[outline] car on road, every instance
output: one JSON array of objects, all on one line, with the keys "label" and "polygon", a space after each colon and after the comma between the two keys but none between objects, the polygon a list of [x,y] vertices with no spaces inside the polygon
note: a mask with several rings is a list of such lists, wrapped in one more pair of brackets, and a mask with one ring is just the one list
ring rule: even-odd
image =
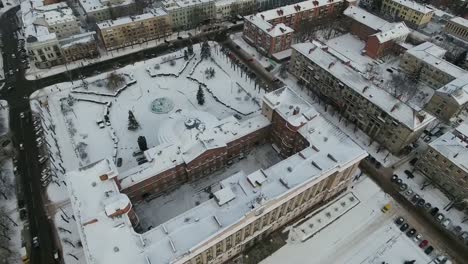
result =
[{"label": "car on road", "polygon": [[434,249],[432,246],[428,246],[424,251],[424,253],[428,255],[432,253]]},{"label": "car on road", "polygon": [[20,118],[23,119],[25,118],[25,116],[24,112],[21,112],[20,114]]},{"label": "car on road", "polygon": [[420,244],[419,242],[419,247],[423,249],[424,248],[428,245],[428,240],[423,240],[423,242],[422,240]]},{"label": "car on road", "polygon": [[445,217],[444,216],[442,213],[438,213],[435,218],[437,218],[435,219],[439,222],[442,222]]},{"label": "car on road", "polygon": [[20,150],[24,150],[24,146],[21,142],[19,145]]},{"label": "car on road", "polygon": [[408,170],[404,170],[404,172],[407,176],[408,179],[413,179],[414,178],[414,174],[410,171]]},{"label": "car on road", "polygon": [[416,233],[416,230],[413,228],[412,228],[405,234],[409,237],[413,237]]},{"label": "car on road", "polygon": [[37,236],[34,236],[32,240],[32,246],[35,248],[39,248],[39,240]]},{"label": "car on road", "polygon": [[400,231],[404,232],[405,231],[409,228],[409,224],[405,223],[400,227]]},{"label": "car on road", "polygon": [[16,58],[16,55],[14,53],[10,56],[13,58]]},{"label": "car on road", "polygon": [[404,223],[404,218],[403,217],[399,217],[395,220],[395,224],[398,225],[402,225],[400,224]]}]

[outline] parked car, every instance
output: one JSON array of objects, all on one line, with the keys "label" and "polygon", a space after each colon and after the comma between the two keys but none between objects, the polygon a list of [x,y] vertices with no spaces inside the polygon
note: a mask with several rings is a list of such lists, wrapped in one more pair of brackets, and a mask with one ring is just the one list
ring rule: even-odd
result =
[{"label": "parked car", "polygon": [[451,220],[447,218],[446,218],[445,219],[441,224],[444,228],[448,228],[449,224],[450,226]]},{"label": "parked car", "polygon": [[426,202],[424,206],[425,209],[427,210],[431,209],[432,205],[430,204],[432,203]]},{"label": "parked car", "polygon": [[408,237],[412,237],[416,234],[416,230],[413,228],[409,230],[406,234]]},{"label": "parked car", "polygon": [[428,246],[424,251],[427,255],[431,254],[434,249],[432,246]]},{"label": "parked car", "polygon": [[436,216],[437,212],[438,214],[439,208],[437,207],[435,207],[431,209],[430,213],[432,216]]},{"label": "parked car", "polygon": [[411,201],[414,203],[418,202],[420,198],[421,197],[417,194],[416,194],[412,197]]},{"label": "parked car", "polygon": [[408,187],[408,185],[404,183],[399,186],[400,191],[405,191]]},{"label": "parked car", "polygon": [[408,179],[410,179],[414,178],[414,176],[412,172],[408,170],[405,170],[404,172],[407,176]]},{"label": "parked car", "polygon": [[462,232],[459,236],[459,239],[464,241],[468,241],[468,231],[466,231]]},{"label": "parked car", "polygon": [[453,230],[453,233],[458,234],[459,234],[463,231],[462,230],[461,226],[455,226]]},{"label": "parked car", "polygon": [[403,223],[404,223],[404,218],[403,217],[399,217],[395,220],[395,224],[400,225]]},{"label": "parked car", "polygon": [[413,237],[413,240],[416,242],[418,242],[422,240],[423,236],[421,234],[417,234],[417,235]]},{"label": "parked car", "polygon": [[441,255],[439,256],[433,260],[433,263],[438,264],[449,264],[453,263],[447,258],[449,257]]},{"label": "parked car", "polygon": [[395,174],[393,174],[391,178],[391,182],[398,182],[396,181],[400,178]]},{"label": "parked car", "polygon": [[438,213],[435,218],[437,218],[435,219],[439,222],[442,222],[445,217],[444,216],[442,213]]},{"label": "parked car", "polygon": [[419,242],[419,247],[423,249],[424,248],[428,245],[428,240],[423,240],[423,242],[422,240],[420,244]]},{"label": "parked car", "polygon": [[422,198],[420,198],[417,203],[417,206],[420,207],[424,207],[425,203],[425,200]]},{"label": "parked car", "polygon": [[403,184],[403,181],[401,179],[397,179],[396,183],[399,185]]},{"label": "parked car", "polygon": [[413,158],[409,163],[414,166],[417,161],[418,161],[418,158]]},{"label": "parked car", "polygon": [[400,231],[404,232],[405,231],[409,228],[409,224],[405,223],[400,227]]},{"label": "parked car", "polygon": [[391,208],[391,204],[389,203],[387,204],[380,210],[384,213],[388,212]]}]

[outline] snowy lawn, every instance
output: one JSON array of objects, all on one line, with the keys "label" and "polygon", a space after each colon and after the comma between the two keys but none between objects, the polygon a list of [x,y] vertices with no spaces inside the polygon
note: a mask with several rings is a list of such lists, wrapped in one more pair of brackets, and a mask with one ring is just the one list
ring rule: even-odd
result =
[{"label": "snowy lawn", "polygon": [[[395,216],[393,211],[383,214],[380,209],[387,203],[391,201],[369,177],[363,176],[350,192],[361,202],[353,207],[329,225],[307,240],[302,241],[303,233],[300,229],[308,229],[310,223],[306,222],[288,227],[289,237],[286,245],[261,262],[262,264],[297,263],[380,263],[384,262],[393,263],[402,263],[406,260],[415,260],[419,263],[427,263],[431,258],[423,253],[413,241],[401,232],[393,222]],[[335,203],[342,203],[338,200],[327,204],[326,208],[333,207]]]},{"label": "snowy lawn", "polygon": [[270,144],[266,144],[253,149],[244,159],[234,163],[223,170],[217,172],[193,182],[185,184],[170,193],[158,197],[148,202],[142,202],[134,205],[137,214],[140,220],[141,227],[146,231],[150,227],[154,227],[210,199],[210,193],[213,193],[221,189],[219,182],[240,171],[244,171],[247,175],[259,169],[263,169],[267,168],[281,160],[276,151],[272,148]]}]

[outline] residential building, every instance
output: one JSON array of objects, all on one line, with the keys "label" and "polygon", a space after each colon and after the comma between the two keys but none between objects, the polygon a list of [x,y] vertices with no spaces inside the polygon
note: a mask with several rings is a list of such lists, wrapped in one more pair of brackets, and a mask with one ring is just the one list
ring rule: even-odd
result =
[{"label": "residential building", "polygon": [[216,14],[216,19],[219,21],[227,20],[229,18],[234,17],[238,15],[242,16],[254,13],[256,12],[256,0],[219,0],[215,2]]},{"label": "residential building", "polygon": [[468,22],[465,18],[459,17],[455,17],[451,19],[450,19],[444,28],[444,32],[459,38],[465,41],[468,41]]},{"label": "residential building", "polygon": [[269,56],[273,56],[277,53],[281,52],[290,48],[294,30],[282,23],[274,25],[267,22],[259,17],[254,15],[251,15],[244,18],[244,25],[243,38],[249,43],[262,53]]},{"label": "residential building", "polygon": [[466,74],[466,71],[444,60],[446,50],[430,42],[425,42],[406,51],[401,59],[400,66],[404,71],[411,75],[416,79],[422,81],[432,88],[437,89],[462,76]]},{"label": "residential building", "polygon": [[404,22],[392,23],[386,21],[368,12],[361,8],[354,6],[350,6],[344,11],[344,15],[350,18],[350,28],[352,33],[366,42],[365,51],[366,55],[374,59],[377,59],[386,55],[399,52],[400,49],[398,45],[399,43],[403,43],[410,32]]},{"label": "residential building", "polygon": [[334,106],[340,114],[368,135],[371,139],[376,141],[393,153],[399,153],[407,146],[417,140],[428,124],[432,122],[435,118],[424,111],[413,108],[393,96],[384,90],[375,86],[371,79],[367,79],[359,72],[355,70],[349,60],[343,61],[343,57],[336,57],[330,48],[319,43],[301,43],[292,46],[293,50],[289,70],[294,76],[323,101]]},{"label": "residential building", "polygon": [[452,131],[446,133],[437,139],[430,143],[428,147],[415,164],[415,168],[422,172],[451,196],[457,200],[468,199],[468,124],[462,124]]},{"label": "residential building", "polygon": [[409,26],[413,28],[421,28],[426,26],[431,20],[434,13],[434,10],[427,6],[411,0],[383,0],[381,7],[381,13],[387,16],[397,20],[403,20]]},{"label": "residential building", "polygon": [[72,11],[65,3],[61,3],[46,5],[42,1],[38,1],[22,2],[20,6],[22,18],[22,26],[24,31],[24,35],[26,39],[25,47],[31,59],[37,67],[43,68],[61,64],[65,61],[60,48],[59,39],[68,37],[72,35],[80,32],[80,24],[77,18],[73,15]]},{"label": "residential building", "polygon": [[132,15],[136,14],[136,9],[134,0],[78,0],[78,2],[83,11],[86,16],[88,23],[96,23],[107,20],[116,19],[120,17]]},{"label": "residential building", "polygon": [[448,123],[458,116],[462,110],[467,108],[468,104],[468,75],[465,75],[452,81],[440,88],[436,90],[434,94],[429,101],[425,107],[426,110],[437,117],[439,119],[447,123]]},{"label": "residential building", "polygon": [[[290,156],[269,168],[259,170],[249,174],[240,171],[219,182],[222,188],[213,193],[213,198],[201,203],[179,215],[141,234],[136,233],[132,227],[138,223],[138,215],[133,212],[131,200],[120,189],[121,176],[111,161],[102,160],[67,175],[67,185],[87,263],[111,263],[115,264],[142,263],[160,264],[164,263],[187,264],[222,263],[234,256],[303,213],[319,206],[346,190],[357,170],[359,162],[368,154],[336,127],[320,116],[316,110],[288,88],[283,88],[265,95],[262,110],[264,116],[255,118],[263,118],[278,138],[293,135],[303,140],[304,148],[291,149],[288,143],[283,144],[288,151],[283,153]],[[141,166],[138,171],[155,170],[151,161],[150,164]],[[159,149],[157,159],[172,155]],[[189,153],[203,155],[204,151],[199,151]],[[103,237],[112,243],[102,243]],[[291,130],[283,134],[288,129],[280,124],[286,125]]]},{"label": "residential building", "polygon": [[98,35],[107,50],[112,50],[129,46],[143,43],[151,40],[164,38],[171,34],[171,20],[168,14],[161,8],[151,10],[150,12],[141,15],[124,17],[114,20],[105,21],[97,24]]},{"label": "residential building", "polygon": [[163,0],[162,3],[164,10],[171,16],[173,29],[177,30],[194,28],[202,23],[207,23],[211,21],[216,18],[216,8],[214,0],[194,0],[190,1],[180,0]]},{"label": "residential building", "polygon": [[82,59],[89,59],[97,57],[99,54],[97,43],[94,36],[96,32],[93,31],[75,35],[65,39],[60,40],[59,43],[64,57],[66,62],[70,62]]},{"label": "residential building", "polygon": [[333,1],[325,0],[309,0],[271,10],[266,11],[245,17],[243,36],[245,40],[265,54],[274,57],[273,53],[277,53],[290,49],[291,38],[294,31],[300,31],[311,26],[312,22],[317,24],[323,21],[339,15],[344,10],[348,3],[346,0],[337,0]]}]

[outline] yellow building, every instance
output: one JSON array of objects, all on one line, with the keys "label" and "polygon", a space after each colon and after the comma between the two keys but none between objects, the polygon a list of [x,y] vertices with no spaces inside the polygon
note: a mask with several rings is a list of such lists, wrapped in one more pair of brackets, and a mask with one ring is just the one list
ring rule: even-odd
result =
[{"label": "yellow building", "polygon": [[156,39],[164,38],[171,33],[171,20],[169,15],[162,9],[154,9],[147,13],[136,16],[123,17],[116,20],[110,20],[97,24],[98,31],[98,35],[107,50],[112,50],[142,43]]},{"label": "yellow building", "polygon": [[426,26],[430,22],[432,17],[434,13],[434,10],[426,6],[413,1],[407,0],[383,0],[382,4],[381,11],[386,16],[405,21],[407,25],[413,28],[421,28]]},{"label": "yellow building", "polygon": [[453,35],[462,39],[466,41],[468,41],[468,20],[465,19],[460,17],[455,17],[450,20],[446,25],[444,29],[444,31],[448,34]]}]

